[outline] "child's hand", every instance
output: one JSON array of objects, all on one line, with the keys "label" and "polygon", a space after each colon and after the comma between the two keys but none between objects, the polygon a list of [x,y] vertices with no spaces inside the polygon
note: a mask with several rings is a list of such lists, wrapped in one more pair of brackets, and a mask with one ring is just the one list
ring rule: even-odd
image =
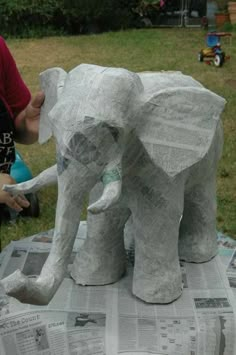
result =
[{"label": "child's hand", "polygon": [[16,136],[15,139],[20,143],[27,144],[31,144],[37,141],[39,128],[40,110],[45,98],[44,93],[40,90],[35,96],[28,105],[15,119]]},{"label": "child's hand", "polygon": [[27,208],[30,204],[28,200],[22,195],[13,196],[8,192],[2,190],[3,185],[6,184],[14,184],[16,183],[14,179],[9,175],[4,173],[0,173],[0,203],[5,204],[9,207],[19,212],[23,210],[23,208]]}]

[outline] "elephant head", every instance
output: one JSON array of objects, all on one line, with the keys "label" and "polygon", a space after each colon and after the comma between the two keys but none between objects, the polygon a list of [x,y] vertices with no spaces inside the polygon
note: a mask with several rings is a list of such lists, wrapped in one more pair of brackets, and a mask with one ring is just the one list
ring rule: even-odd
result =
[{"label": "elephant head", "polygon": [[[123,151],[126,146],[125,142],[131,129],[130,122],[133,112],[139,101],[139,96],[142,92],[143,88],[140,78],[135,74],[123,69],[106,68],[84,64],[74,69],[68,74],[60,68],[49,69],[41,74],[41,85],[46,94],[46,98],[41,117],[40,123],[39,142],[42,143],[49,139],[53,132],[57,142],[58,160],[58,168],[63,170],[63,164],[69,160],[77,161],[88,168],[90,177],[92,171],[96,179],[100,177],[104,184],[104,191],[100,199],[87,209],[94,213],[99,213],[113,204],[118,200],[121,192],[121,163]],[[63,130],[63,139],[61,134]]]},{"label": "elephant head", "polygon": [[[113,206],[120,198],[122,186],[122,177],[128,172],[124,170],[123,157],[128,155],[131,145],[138,141],[149,156],[151,161],[171,178],[202,159],[211,145],[225,101],[191,78],[180,73],[134,73],[124,69],[82,64],[68,73],[60,68],[49,69],[41,74],[41,86],[45,93],[46,98],[41,114],[39,140],[42,144],[54,134],[57,148],[58,198],[52,249],[39,277],[34,281],[28,279],[18,271],[2,281],[7,293],[26,303],[47,304],[52,298],[63,279],[77,232],[84,199],[96,183],[101,180],[104,186],[102,196],[87,209],[93,213],[100,213]],[[182,156],[184,150],[184,161]]]}]

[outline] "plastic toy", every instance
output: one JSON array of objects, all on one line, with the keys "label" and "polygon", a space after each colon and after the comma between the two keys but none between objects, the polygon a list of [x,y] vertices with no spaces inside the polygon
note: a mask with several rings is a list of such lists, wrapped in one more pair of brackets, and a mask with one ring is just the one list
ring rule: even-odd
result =
[{"label": "plastic toy", "polygon": [[226,36],[229,40],[230,46],[231,44],[231,38],[232,34],[227,32],[209,32],[211,33],[207,33],[206,39],[206,43],[208,47],[201,50],[198,54],[198,59],[201,63],[205,60],[210,65],[212,61],[216,67],[221,67],[225,61],[226,59],[230,59],[230,55],[226,55],[224,51],[222,50],[221,43],[222,38],[226,38]]},{"label": "plastic toy", "polygon": [[23,160],[22,156],[16,150],[16,159],[13,165],[12,164],[10,175],[15,179],[17,183],[20,183],[29,180],[33,178],[32,174],[30,170],[27,166]]},{"label": "plastic toy", "polygon": [[[16,159],[13,165],[12,164],[10,175],[14,178],[17,183],[20,183],[29,180],[33,178],[32,174],[30,170],[25,163],[21,155],[16,150]],[[36,194],[35,193],[31,193],[26,195],[26,197],[30,203],[29,207],[24,209],[20,214],[21,216],[38,217],[40,212],[39,207],[39,202]]]}]

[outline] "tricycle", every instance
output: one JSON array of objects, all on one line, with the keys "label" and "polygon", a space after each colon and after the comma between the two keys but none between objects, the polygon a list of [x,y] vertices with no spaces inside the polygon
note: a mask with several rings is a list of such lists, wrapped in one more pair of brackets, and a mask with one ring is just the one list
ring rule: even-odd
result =
[{"label": "tricycle", "polygon": [[198,54],[198,60],[201,62],[206,61],[209,65],[213,62],[216,67],[221,67],[226,60],[230,59],[230,55],[225,53],[222,48],[221,42],[223,38],[227,38],[230,46],[231,48],[231,40],[232,34],[227,32],[208,32],[206,36],[206,43],[208,47],[205,48],[201,50]]}]

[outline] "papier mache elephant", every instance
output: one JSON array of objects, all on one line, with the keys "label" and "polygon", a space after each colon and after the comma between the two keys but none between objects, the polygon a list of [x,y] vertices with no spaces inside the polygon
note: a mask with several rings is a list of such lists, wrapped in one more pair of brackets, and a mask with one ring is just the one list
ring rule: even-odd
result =
[{"label": "papier mache elephant", "polygon": [[[41,74],[41,84],[46,96],[41,116],[39,142],[44,142],[54,135],[57,147],[57,167],[52,167],[46,172],[51,180],[58,179],[58,198],[54,233],[51,251],[38,278],[33,280],[26,277],[19,270],[1,281],[7,293],[24,303],[48,304],[62,282],[78,229],[84,200],[90,193],[87,222],[87,237],[72,266],[71,275],[78,285],[102,285],[115,282],[121,278],[126,268],[126,256],[123,237],[125,224],[131,215],[135,242],[135,262],[133,276],[133,294],[144,301],[152,303],[168,303],[178,298],[183,290],[179,259],[191,262],[206,262],[216,255],[217,249],[215,221],[216,217],[216,171],[223,144],[222,126],[220,116],[226,103],[223,98],[208,90],[192,78],[179,72],[151,72],[135,73],[124,69],[82,64],[67,73],[61,68],[51,68]],[[14,186],[4,186],[14,194],[39,188],[44,178],[44,172],[32,181]]]}]

